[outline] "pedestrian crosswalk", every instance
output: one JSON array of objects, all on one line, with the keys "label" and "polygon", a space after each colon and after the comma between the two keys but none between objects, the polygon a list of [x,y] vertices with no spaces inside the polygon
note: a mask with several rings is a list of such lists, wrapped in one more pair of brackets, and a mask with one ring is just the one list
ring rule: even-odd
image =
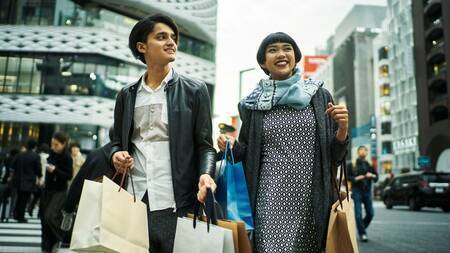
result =
[{"label": "pedestrian crosswalk", "polygon": [[28,223],[18,223],[14,220],[10,219],[9,222],[0,223],[0,252],[17,253],[21,252],[26,253],[41,253],[40,243],[41,245],[41,226],[40,221],[36,216],[30,217],[27,213],[26,218],[28,219]]}]

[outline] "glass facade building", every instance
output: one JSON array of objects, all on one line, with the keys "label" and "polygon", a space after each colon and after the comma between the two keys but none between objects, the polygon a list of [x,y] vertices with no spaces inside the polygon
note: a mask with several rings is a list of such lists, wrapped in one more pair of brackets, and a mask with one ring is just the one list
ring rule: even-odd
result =
[{"label": "glass facade building", "polygon": [[[72,139],[81,143],[82,150],[89,150],[108,142],[107,129],[112,125],[115,96],[122,87],[138,79],[145,70],[145,65],[133,57],[128,47],[128,35],[133,25],[142,17],[157,13],[164,13],[174,18],[180,28],[180,42],[178,46],[177,60],[172,65],[178,72],[206,82],[212,100],[214,95],[215,73],[215,41],[217,2],[208,0],[195,1],[194,5],[189,0],[182,3],[166,3],[159,1],[123,1],[117,7],[113,1],[27,0],[20,1],[5,0],[0,2],[0,144],[2,150],[23,144],[28,138],[35,138],[42,142],[49,142],[53,132],[59,130],[68,132]],[[132,11],[132,6],[138,6],[140,11]]]},{"label": "glass facade building", "polygon": [[414,56],[413,52],[414,46],[413,33],[414,35],[412,16],[411,0],[388,0],[387,24],[389,55],[389,61],[391,92],[392,101],[391,106],[393,148],[394,154],[394,169],[398,171],[405,169],[411,170],[417,167],[417,159],[419,155],[418,140],[418,127],[417,106],[416,83],[414,67]]}]

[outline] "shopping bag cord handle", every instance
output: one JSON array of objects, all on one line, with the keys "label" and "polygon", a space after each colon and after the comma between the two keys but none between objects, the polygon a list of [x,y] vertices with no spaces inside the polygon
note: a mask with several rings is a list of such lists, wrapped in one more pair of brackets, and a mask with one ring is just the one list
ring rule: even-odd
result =
[{"label": "shopping bag cord handle", "polygon": [[[340,196],[342,181],[344,180],[346,191],[346,195],[347,201],[349,201],[348,180],[347,176],[346,159],[347,152],[346,152],[343,159],[340,162],[341,167],[340,172],[338,183],[337,185],[336,178],[333,178],[332,180],[336,191],[338,196],[338,200],[341,207],[343,209],[342,201]],[[334,165],[336,172],[338,166]],[[336,212],[337,210],[337,206],[335,210]]]},{"label": "shopping bag cord handle", "polygon": [[[120,190],[124,188],[123,187],[125,181],[125,177],[128,175],[130,178],[132,189],[134,202],[136,202],[136,197],[132,175],[129,170],[127,173],[123,173],[122,176],[119,187],[118,191],[120,192]],[[117,174],[122,174],[117,171],[116,171],[111,180],[113,180],[119,175]]]}]

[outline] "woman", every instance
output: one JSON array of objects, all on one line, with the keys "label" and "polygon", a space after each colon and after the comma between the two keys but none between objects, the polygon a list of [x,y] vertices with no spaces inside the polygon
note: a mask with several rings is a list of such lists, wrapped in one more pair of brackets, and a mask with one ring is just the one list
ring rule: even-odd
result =
[{"label": "woman", "polygon": [[345,106],[334,105],[330,93],[322,87],[323,82],[310,79],[302,80],[296,65],[301,60],[301,53],[295,41],[287,34],[278,32],[269,35],[262,41],[257,54],[257,61],[265,73],[269,75],[269,79],[260,81],[256,89],[238,104],[242,124],[238,142],[230,136],[221,135],[218,139],[218,146],[223,151],[227,140],[231,141],[236,160],[245,162],[245,169],[255,223],[255,238],[254,242],[255,252],[306,252],[311,253],[323,251],[326,240],[327,227],[331,205],[337,198],[333,192],[332,180],[337,173],[331,169],[344,159],[348,142],[347,132],[348,126],[348,113]]},{"label": "woman", "polygon": [[62,239],[59,227],[62,218],[61,213],[62,206],[65,198],[68,182],[72,177],[72,159],[67,147],[69,139],[68,136],[60,132],[56,132],[51,139],[51,151],[49,156],[47,159],[48,164],[46,169],[44,193],[41,202],[41,206],[42,242],[41,247],[43,252],[51,252],[57,242]]}]

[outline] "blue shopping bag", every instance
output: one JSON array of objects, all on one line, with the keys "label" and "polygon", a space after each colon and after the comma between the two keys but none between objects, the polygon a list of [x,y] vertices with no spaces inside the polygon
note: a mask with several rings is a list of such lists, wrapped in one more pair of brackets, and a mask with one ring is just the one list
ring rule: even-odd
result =
[{"label": "blue shopping bag", "polygon": [[235,163],[230,143],[227,142],[223,158],[221,162],[219,175],[217,181],[216,199],[222,207],[225,217],[229,220],[240,220],[244,222],[246,226],[246,230],[253,230],[254,226],[247,186],[242,163]]}]

